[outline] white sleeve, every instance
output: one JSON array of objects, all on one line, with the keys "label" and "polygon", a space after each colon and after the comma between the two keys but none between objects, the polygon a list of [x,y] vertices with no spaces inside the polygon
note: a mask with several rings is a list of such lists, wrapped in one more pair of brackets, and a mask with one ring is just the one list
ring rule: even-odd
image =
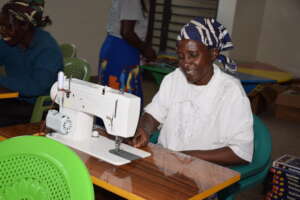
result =
[{"label": "white sleeve", "polygon": [[253,117],[249,100],[247,96],[241,96],[240,94],[236,94],[231,97],[229,101],[224,104],[221,120],[224,120],[223,126],[222,128],[225,134],[223,139],[225,140],[227,144],[237,156],[251,163],[254,149]]},{"label": "white sleeve", "polygon": [[120,21],[125,20],[134,20],[138,21],[143,19],[143,13],[140,0],[121,0],[120,3]]},{"label": "white sleeve", "polygon": [[168,76],[166,76],[163,80],[160,86],[159,90],[155,95],[152,100],[151,103],[146,106],[144,110],[157,120],[159,122],[163,124],[165,120],[168,113],[169,107],[171,103],[171,95],[172,87],[171,85],[172,81],[170,77]]}]

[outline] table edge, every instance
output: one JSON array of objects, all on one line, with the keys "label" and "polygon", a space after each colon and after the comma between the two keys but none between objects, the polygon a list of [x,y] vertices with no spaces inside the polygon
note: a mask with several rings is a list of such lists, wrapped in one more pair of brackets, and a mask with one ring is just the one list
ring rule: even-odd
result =
[{"label": "table edge", "polygon": [[20,95],[19,94],[18,92],[13,92],[11,93],[6,93],[0,94],[0,99],[11,98],[16,98]]}]

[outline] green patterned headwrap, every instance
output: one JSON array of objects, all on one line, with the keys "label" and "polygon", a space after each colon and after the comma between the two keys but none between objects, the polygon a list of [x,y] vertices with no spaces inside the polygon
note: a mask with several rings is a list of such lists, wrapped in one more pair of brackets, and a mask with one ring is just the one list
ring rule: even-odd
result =
[{"label": "green patterned headwrap", "polygon": [[4,5],[3,9],[6,9],[8,13],[16,19],[20,21],[32,23],[31,24],[36,27],[39,26],[43,26],[44,22],[45,21],[49,21],[48,17],[43,17],[44,5],[44,0],[10,0],[9,2]]}]

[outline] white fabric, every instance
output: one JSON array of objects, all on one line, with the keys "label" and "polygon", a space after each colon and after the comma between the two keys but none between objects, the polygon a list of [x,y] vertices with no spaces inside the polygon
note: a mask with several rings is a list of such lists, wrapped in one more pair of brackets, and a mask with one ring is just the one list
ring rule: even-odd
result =
[{"label": "white fabric", "polygon": [[214,75],[207,85],[203,86],[199,86],[188,83],[183,73],[178,69],[166,76],[163,81],[158,92],[154,97],[151,103],[145,108],[145,112],[149,113],[163,125],[157,142],[166,148],[176,151],[193,150],[211,150],[229,146],[237,156],[249,162],[252,160],[253,148],[253,119],[249,101],[241,85],[240,81],[229,75],[223,72],[214,64]]},{"label": "white fabric", "polygon": [[147,17],[145,17],[143,12],[142,7],[140,0],[112,0],[112,6],[110,10],[110,13],[108,18],[107,31],[109,34],[117,37],[122,38],[121,33],[120,35],[121,21],[124,20],[132,20],[136,21],[135,28],[135,32],[141,40],[144,40],[146,36],[148,22]]}]

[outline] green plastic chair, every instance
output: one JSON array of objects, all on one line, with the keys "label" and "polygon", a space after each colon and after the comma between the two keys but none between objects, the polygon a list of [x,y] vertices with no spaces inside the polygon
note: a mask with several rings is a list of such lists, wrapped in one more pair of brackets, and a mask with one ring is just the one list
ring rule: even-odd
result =
[{"label": "green plastic chair", "polygon": [[230,168],[237,171],[241,173],[241,180],[235,184],[228,188],[227,188],[220,192],[219,196],[221,200],[234,200],[237,193],[241,191],[254,186],[263,182],[267,175],[272,164],[271,154],[272,152],[272,139],[268,129],[262,121],[256,116],[254,116],[254,150],[253,159],[251,163],[247,165],[239,166],[234,166]]},{"label": "green plastic chair", "polygon": [[85,59],[76,58],[72,57],[67,57],[69,58],[64,58],[64,72],[65,74],[69,79],[72,75],[72,78],[75,78],[87,81],[89,81],[90,77],[90,66]]},{"label": "green plastic chair", "polygon": [[[263,182],[268,173],[272,163],[271,157],[272,147],[272,140],[268,129],[260,119],[256,116],[254,116],[254,150],[253,159],[251,163],[247,165],[235,166],[231,167],[232,169],[237,171],[241,173],[241,180],[235,184],[225,189],[218,194],[220,200],[234,200],[235,195],[239,192]],[[159,136],[158,130],[152,134],[149,141],[156,144]]]},{"label": "green plastic chair", "polygon": [[87,169],[82,161],[74,152],[64,145],[54,140],[45,137],[37,136],[20,136],[5,140],[0,143],[0,199],[3,200],[84,200],[93,200],[94,196],[93,185]]},{"label": "green plastic chair", "polygon": [[[75,58],[70,57],[68,58],[64,58],[64,72],[65,74],[69,79],[72,75],[72,78],[75,78],[87,81],[89,81],[90,77],[90,66],[85,59]],[[49,95],[44,95],[46,96],[39,96],[36,100],[30,121],[32,123],[40,122],[42,119],[44,112],[50,109],[51,105],[51,99]]]},{"label": "green plastic chair", "polygon": [[60,45],[60,48],[64,58],[72,57],[76,57],[76,46],[74,44],[64,43]]}]

